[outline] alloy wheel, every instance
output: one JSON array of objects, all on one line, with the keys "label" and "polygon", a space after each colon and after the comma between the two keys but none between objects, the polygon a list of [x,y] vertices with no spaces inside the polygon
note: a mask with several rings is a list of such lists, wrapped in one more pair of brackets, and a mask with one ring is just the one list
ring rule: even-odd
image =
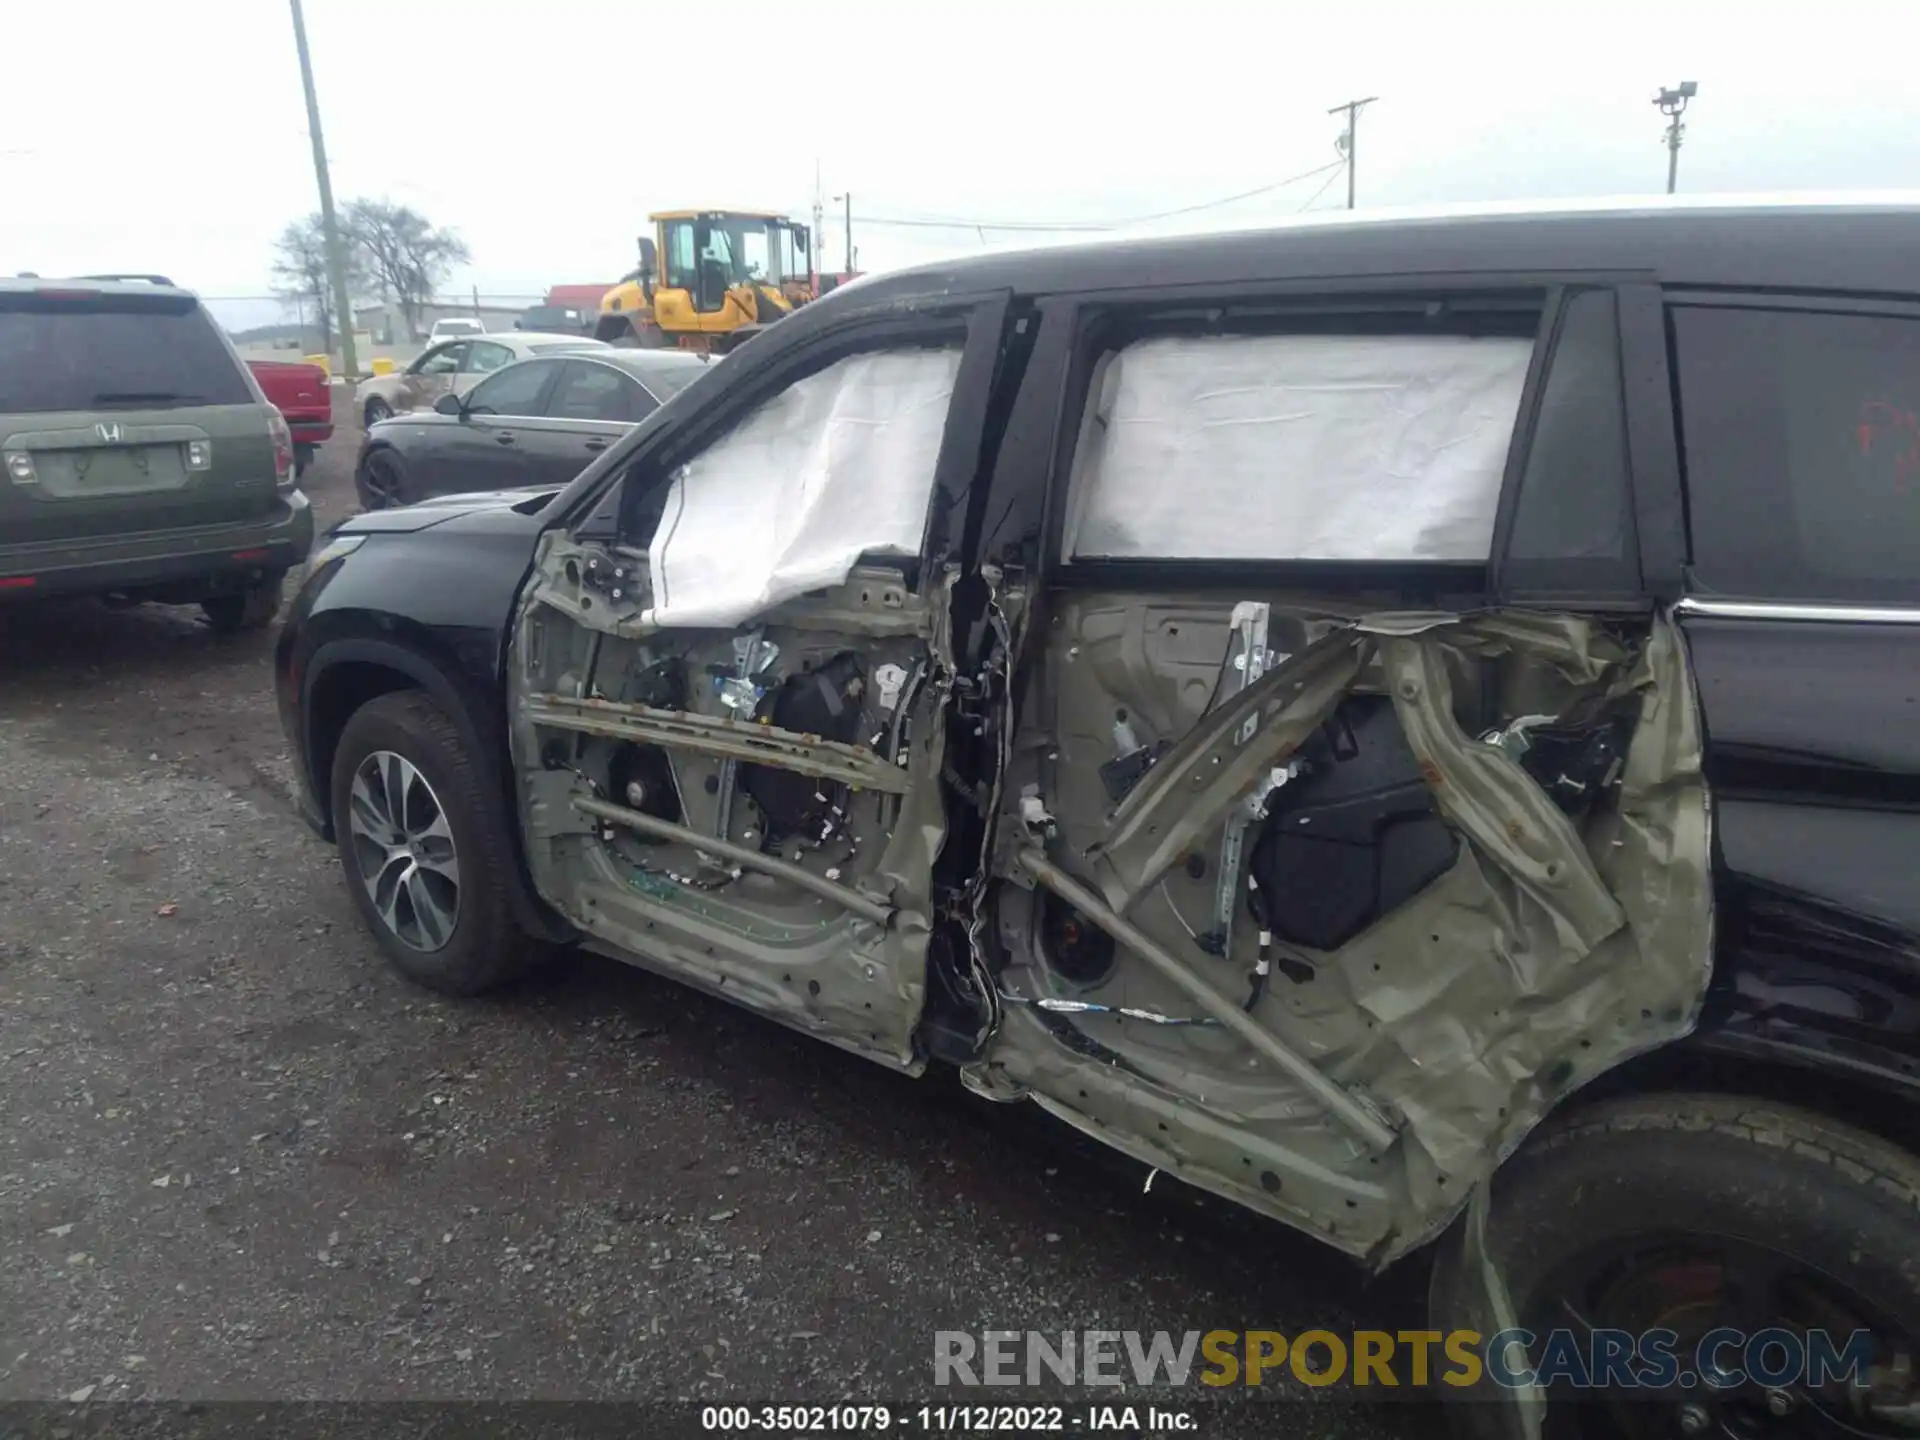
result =
[{"label": "alloy wheel", "polygon": [[364,472],[364,484],[366,505],[369,510],[396,508],[404,504],[401,479],[396,466],[383,454],[377,453],[367,459]]},{"label": "alloy wheel", "polygon": [[440,950],[450,941],[460,913],[460,872],[457,850],[443,806],[423,773],[409,759],[382,749],[368,754],[356,769],[351,786],[348,825],[351,852],[361,882],[383,924],[404,944],[423,953]]}]

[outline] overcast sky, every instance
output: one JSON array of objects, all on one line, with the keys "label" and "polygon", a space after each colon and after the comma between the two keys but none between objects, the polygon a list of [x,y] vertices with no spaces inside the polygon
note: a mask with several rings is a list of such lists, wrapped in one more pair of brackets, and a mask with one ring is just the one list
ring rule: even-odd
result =
[{"label": "overcast sky", "polygon": [[[629,267],[648,210],[690,205],[772,207],[806,218],[818,160],[827,196],[852,190],[859,263],[866,270],[1045,236],[863,224],[861,217],[1100,223],[1198,204],[1326,165],[1340,126],[1327,106],[1376,94],[1359,127],[1360,205],[1651,193],[1665,186],[1662,120],[1650,100],[1661,84],[1699,82],[1679,169],[1683,193],[1920,186],[1920,93],[1908,70],[1920,24],[1901,0],[1829,0],[1781,7],[1715,3],[1456,3],[999,0],[726,0],[305,0],[335,197],[382,196],[413,205],[466,238],[475,261],[448,289],[530,297],[554,283],[610,280]],[[275,235],[317,204],[297,61],[286,0],[7,0],[0,105],[0,271],[159,270],[211,297],[266,296]],[[1234,223],[1345,203],[1343,181],[1331,172],[1173,223]],[[826,260],[842,264],[839,206],[830,202]]]}]

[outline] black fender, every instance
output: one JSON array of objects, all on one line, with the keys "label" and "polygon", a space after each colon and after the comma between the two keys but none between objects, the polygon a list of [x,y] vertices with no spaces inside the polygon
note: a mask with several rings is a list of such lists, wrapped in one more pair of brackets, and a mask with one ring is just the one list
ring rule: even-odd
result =
[{"label": "black fender", "polygon": [[508,897],[515,920],[531,937],[562,944],[578,938],[578,932],[539,898],[530,881],[516,805],[510,804],[512,767],[503,729],[458,679],[415,648],[372,637],[342,637],[325,642],[309,657],[299,702],[308,722],[302,726],[305,753],[297,757],[318,807],[317,828],[327,841],[335,840],[334,818],[330,813],[330,776],[319,773],[312,722],[314,693],[330,671],[347,664],[369,664],[402,675],[434,699],[458,731],[463,746],[478,763],[487,782],[484,791],[490,811],[508,836],[513,863],[508,878]]}]

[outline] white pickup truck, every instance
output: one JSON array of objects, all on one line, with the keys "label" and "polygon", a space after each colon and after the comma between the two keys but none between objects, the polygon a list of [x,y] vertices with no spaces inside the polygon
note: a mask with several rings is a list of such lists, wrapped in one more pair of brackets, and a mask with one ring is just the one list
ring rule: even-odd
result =
[{"label": "white pickup truck", "polygon": [[427,339],[427,344],[432,345],[447,340],[481,335],[486,333],[485,327],[478,319],[464,318],[444,318],[434,323]]}]

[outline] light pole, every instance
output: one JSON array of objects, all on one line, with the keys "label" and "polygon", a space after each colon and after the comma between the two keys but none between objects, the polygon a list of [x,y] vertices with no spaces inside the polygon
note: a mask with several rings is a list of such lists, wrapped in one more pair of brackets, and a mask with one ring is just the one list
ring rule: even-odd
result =
[{"label": "light pole", "polygon": [[313,156],[318,184],[325,251],[336,318],[341,337],[342,372],[350,379],[357,371],[357,357],[353,338],[354,320],[346,280],[345,252],[335,212],[328,167],[300,0],[290,0],[295,36],[303,82]]},{"label": "light pole", "polygon": [[845,257],[845,273],[850,276],[854,270],[854,251],[851,227],[851,195],[850,191],[842,195],[833,197],[835,201],[842,202],[844,206]]},{"label": "light pole", "polygon": [[1676,192],[1678,155],[1684,132],[1681,118],[1689,102],[1697,93],[1697,82],[1687,81],[1674,88],[1661,90],[1652,101],[1669,120],[1666,132],[1665,143],[1669,151],[1669,162],[1666,191],[1669,195]]}]

